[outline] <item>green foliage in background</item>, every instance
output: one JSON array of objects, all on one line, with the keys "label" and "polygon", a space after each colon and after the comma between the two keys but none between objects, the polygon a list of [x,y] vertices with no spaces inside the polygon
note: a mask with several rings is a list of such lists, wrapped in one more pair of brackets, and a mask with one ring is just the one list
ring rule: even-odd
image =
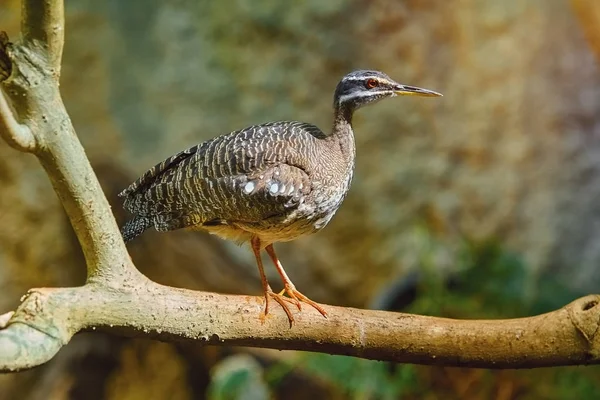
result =
[{"label": "green foliage in background", "polygon": [[263,370],[260,364],[249,355],[239,354],[227,358],[220,362],[212,371],[212,378],[208,392],[208,398],[215,400],[262,400],[270,397],[268,388],[263,377]]}]

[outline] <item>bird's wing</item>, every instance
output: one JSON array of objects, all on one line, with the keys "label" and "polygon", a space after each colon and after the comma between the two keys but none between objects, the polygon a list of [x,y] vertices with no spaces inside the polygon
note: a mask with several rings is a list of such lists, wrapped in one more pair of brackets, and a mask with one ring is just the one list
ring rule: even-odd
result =
[{"label": "bird's wing", "polygon": [[137,194],[143,192],[164,175],[170,173],[174,170],[184,161],[198,153],[203,144],[199,144],[178,153],[157,164],[147,171],[140,177],[118,195],[120,197],[125,197],[126,201]]},{"label": "bird's wing", "polygon": [[159,230],[169,230],[216,221],[226,221],[256,222],[285,213],[302,202],[310,190],[309,176],[298,150],[302,146],[310,148],[312,142],[319,134],[318,128],[311,125],[294,122],[280,122],[255,126],[213,139],[184,151],[164,161],[151,169],[121,194],[126,197],[125,207],[134,213],[153,217]]}]

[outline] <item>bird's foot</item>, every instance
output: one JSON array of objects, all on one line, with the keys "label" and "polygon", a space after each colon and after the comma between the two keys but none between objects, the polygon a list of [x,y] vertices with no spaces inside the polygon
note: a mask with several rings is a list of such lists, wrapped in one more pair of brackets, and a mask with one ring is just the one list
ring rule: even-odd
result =
[{"label": "bird's foot", "polygon": [[[297,306],[300,311],[301,309],[301,302],[307,303],[318,311],[327,319],[327,313],[320,305],[298,291],[293,284],[285,284],[283,290],[278,294],[283,297],[284,292],[294,301],[290,301]],[[288,296],[283,298],[288,299]]]},{"label": "bird's foot", "polygon": [[280,293],[275,293],[269,288],[265,293],[265,308],[264,315],[266,316],[269,311],[269,302],[270,298],[271,298],[280,304],[287,316],[290,324],[290,328],[293,326],[294,318],[286,302],[294,304],[300,308],[299,304],[298,304],[290,298],[284,296]]},{"label": "bird's foot", "polygon": [[[301,293],[292,285],[287,285],[280,293],[276,293],[269,289],[269,290],[265,292],[265,308],[264,315],[266,316],[269,311],[269,303],[270,299],[274,300],[282,307],[288,318],[291,329],[295,320],[291,311],[288,305],[288,303],[295,305],[301,311],[301,302],[307,303],[318,311],[325,317],[327,318],[327,313],[320,305]],[[287,296],[283,295],[287,293]]]}]

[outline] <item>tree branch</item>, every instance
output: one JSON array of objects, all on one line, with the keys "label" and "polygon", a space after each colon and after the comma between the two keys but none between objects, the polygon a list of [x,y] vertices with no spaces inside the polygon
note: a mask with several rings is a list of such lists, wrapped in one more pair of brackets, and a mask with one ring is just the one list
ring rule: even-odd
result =
[{"label": "tree branch", "polygon": [[19,129],[12,112],[0,102],[0,127],[5,126],[11,129],[2,129],[9,136],[7,141],[22,144],[16,148],[23,150],[32,150],[38,157],[64,207],[84,252],[88,269],[88,280],[101,280],[104,285],[118,285],[120,280],[131,274],[139,274],[132,264],[107,201],[75,132],[61,98],[59,88],[60,62],[64,39],[64,12],[62,0],[23,0],[22,20],[23,38],[21,43],[0,47],[0,59],[5,60],[1,65],[4,77],[10,70],[10,76],[2,83],[5,92],[18,112],[20,121],[34,137],[25,140],[21,138],[26,128]]},{"label": "tree branch", "polygon": [[[33,152],[36,144],[35,139],[31,132],[27,126],[19,124],[15,117],[13,112],[4,95],[0,89],[0,135],[11,147],[24,152]],[[7,36],[5,32],[0,32],[0,81],[4,81],[10,76],[12,71],[11,64],[8,54],[10,44]]]},{"label": "tree branch", "polygon": [[79,331],[98,328],[124,335],[142,335],[164,340],[191,340],[208,344],[235,345],[316,351],[400,362],[497,368],[527,368],[540,366],[600,363],[600,296],[589,296],[578,300],[555,312],[528,318],[492,321],[462,321],[413,315],[328,306],[328,320],[308,307],[296,316],[296,324],[290,330],[285,312],[275,307],[267,318],[259,319],[264,299],[250,296],[228,296],[166,287],[147,280],[132,264],[107,201],[86,157],[62,102],[58,87],[64,28],[63,2],[59,0],[23,0],[23,41],[9,46],[7,40],[0,40],[0,81],[13,109],[0,95],[0,127],[3,139],[20,150],[33,152],[43,165],[73,225],[86,259],[88,280],[82,288],[32,289],[14,314],[0,315],[0,371],[14,371],[33,367],[49,360]]},{"label": "tree branch", "polygon": [[51,69],[51,73],[57,78],[59,77],[64,41],[64,2],[60,0],[22,0],[22,20],[21,27],[24,45],[34,48],[40,46],[44,49],[40,53],[44,54],[47,58],[48,65]]},{"label": "tree branch", "polygon": [[36,146],[35,139],[28,127],[24,125],[19,124],[14,115],[2,91],[0,89],[0,136],[12,147],[20,151],[27,152],[33,152]]},{"label": "tree branch", "polygon": [[[0,350],[0,370],[28,368],[31,364],[29,357],[20,357],[35,348],[36,360],[49,360],[56,352],[55,343],[67,343],[72,335],[81,330],[96,327],[123,335],[133,336],[142,335],[168,341],[180,340],[197,341],[213,345],[236,345],[291,350],[305,350],[406,363],[487,368],[527,368],[559,365],[600,364],[600,296],[589,296],[579,299],[556,311],[533,317],[505,320],[458,320],[406,314],[328,306],[329,319],[325,319],[314,310],[308,308],[297,314],[295,326],[290,330],[285,312],[278,308],[262,321],[258,318],[263,306],[263,297],[222,295],[167,287],[145,280],[122,290],[103,290],[89,285],[78,288],[33,290],[12,319],[10,327],[19,327],[21,332],[35,332],[35,335],[5,337],[0,334],[0,348],[16,349],[8,355]],[[45,336],[37,335],[40,331],[52,333]]]}]

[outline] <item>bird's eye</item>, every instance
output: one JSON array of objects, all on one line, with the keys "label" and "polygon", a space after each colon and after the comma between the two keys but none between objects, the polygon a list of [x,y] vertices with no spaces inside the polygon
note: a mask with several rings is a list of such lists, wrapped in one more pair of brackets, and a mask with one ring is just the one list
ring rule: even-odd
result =
[{"label": "bird's eye", "polygon": [[379,86],[379,82],[377,80],[373,79],[368,79],[365,84],[365,85],[368,89],[372,89],[378,86]]}]

